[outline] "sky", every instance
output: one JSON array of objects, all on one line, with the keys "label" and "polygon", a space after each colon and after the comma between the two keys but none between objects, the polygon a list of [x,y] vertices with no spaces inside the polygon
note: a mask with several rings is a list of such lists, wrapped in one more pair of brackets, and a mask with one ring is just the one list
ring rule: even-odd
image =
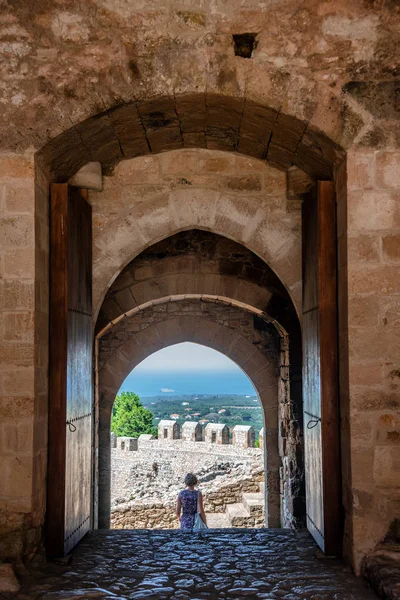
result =
[{"label": "sky", "polygon": [[230,359],[221,353],[205,346],[189,342],[185,342],[170,346],[154,353],[144,360],[136,367],[136,371],[157,371],[157,372],[173,370],[177,371],[233,371],[238,369],[238,366]]},{"label": "sky", "polygon": [[204,346],[188,342],[184,342],[163,349],[151,355],[139,364],[126,379],[121,387],[121,391],[133,391],[140,396],[146,396],[182,394],[245,394],[256,395],[255,390],[247,376],[233,361],[221,353]]}]

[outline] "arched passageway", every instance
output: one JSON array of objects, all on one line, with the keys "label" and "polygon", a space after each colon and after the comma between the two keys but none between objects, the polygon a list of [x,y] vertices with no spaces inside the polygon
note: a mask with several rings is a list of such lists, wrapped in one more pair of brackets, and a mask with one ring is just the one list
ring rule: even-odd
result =
[{"label": "arched passageway", "polygon": [[[159,240],[183,231],[195,228],[224,235],[250,249],[269,266],[280,281],[281,287],[268,301],[269,315],[279,328],[297,330],[296,362],[285,364],[283,379],[292,380],[294,389],[301,398],[299,387],[300,377],[290,377],[288,364],[300,365],[301,353],[298,321],[292,311],[295,304],[297,314],[301,314],[301,253],[299,213],[293,214],[283,197],[282,180],[277,202],[267,193],[261,200],[261,204],[246,202],[243,196],[243,182],[246,178],[239,181],[224,181],[228,191],[233,185],[234,192],[215,193],[211,188],[199,193],[195,190],[190,194],[184,189],[174,189],[169,193],[154,193],[149,197],[120,206],[105,228],[98,227],[94,237],[93,284],[96,317],[109,286],[133,258]],[[341,159],[341,151],[322,134],[314,132],[297,119],[267,108],[253,105],[251,101],[240,104],[242,115],[237,112],[237,100],[218,97],[215,106],[220,106],[214,115],[214,97],[210,96],[206,103],[205,116],[206,146],[213,149],[245,152],[241,137],[248,124],[246,110],[256,109],[250,120],[256,125],[259,135],[265,136],[266,150],[254,156],[269,161],[262,166],[265,176],[272,166],[284,169],[296,165],[315,177],[330,177],[335,162]],[[38,170],[45,163],[49,166],[54,179],[67,177],[67,172],[75,170],[86,157],[87,142],[93,143],[92,159],[96,156],[94,147],[99,146],[108,153],[109,161],[104,157],[103,163],[112,169],[125,157],[122,153],[113,155],[112,149],[113,143],[105,132],[103,119],[109,119],[111,112],[82,124],[80,141],[89,135],[84,144],[84,153],[80,154],[75,135],[77,128],[51,142],[38,157]],[[168,118],[168,105],[162,99],[159,109],[152,104],[148,106],[150,128],[155,128],[162,142],[147,146],[155,152],[170,151],[180,146],[168,145],[175,126]],[[229,114],[234,120],[229,127],[238,133],[234,144],[214,144],[212,119],[221,120],[222,138],[229,134],[226,128]],[[120,108],[122,115],[127,108],[126,133],[135,139],[134,117],[129,116],[133,105]],[[298,459],[288,461],[288,472],[296,474]],[[297,408],[288,409],[288,419],[300,422],[299,415],[291,419],[300,406],[297,402]],[[187,116],[189,121],[196,112],[189,101],[187,105]],[[270,113],[274,116],[272,129],[267,127]],[[199,147],[197,138],[189,143],[189,147]],[[313,493],[322,493],[322,486],[313,487]],[[301,428],[299,424],[295,438],[301,439]],[[319,249],[316,255],[310,254],[313,260],[319,260]],[[312,147],[307,147],[307,139],[313,139]],[[70,151],[69,143],[76,149],[73,156]],[[307,186],[313,185],[312,179],[307,178]],[[115,319],[107,317],[114,327]],[[144,111],[140,118],[146,121]],[[107,188],[106,198],[112,191]],[[182,98],[185,107],[187,98]],[[202,96],[196,96],[196,103]],[[318,305],[312,309],[319,311]],[[134,155],[142,154],[135,150]]]},{"label": "arched passageway", "polygon": [[194,473],[198,479],[203,498],[208,528],[263,527],[265,522],[264,420],[262,406],[252,382],[236,363],[220,352],[203,345],[190,342],[181,342],[164,348],[150,355],[135,367],[123,382],[113,406],[111,421],[111,512],[110,527],[114,529],[176,529],[180,527],[175,515],[177,496],[184,488],[184,479],[187,473]]},{"label": "arched passageway", "polygon": [[[278,409],[279,387],[278,366],[273,346],[269,349],[270,354],[269,358],[241,333],[233,328],[222,324],[222,310],[227,315],[227,307],[222,307],[219,322],[210,318],[211,314],[203,317],[196,302],[184,301],[180,308],[178,300],[170,305],[175,309],[167,315],[159,314],[158,322],[154,319],[152,324],[134,334],[135,324],[129,327],[129,320],[121,321],[118,330],[105,335],[101,344],[99,356],[101,367],[98,374],[99,400],[99,527],[109,527],[110,509],[110,421],[112,407],[117,393],[127,376],[143,359],[162,348],[184,341],[202,344],[221,352],[238,364],[248,376],[257,390],[263,410],[267,431],[266,439],[268,494],[267,505],[268,525],[272,527],[280,526],[280,509],[279,468],[281,464],[278,451]],[[232,311],[231,322],[238,318],[238,311]],[[138,325],[142,319],[136,315]],[[149,318],[149,314],[143,314],[144,319]]]},{"label": "arched passageway", "polygon": [[[232,328],[226,330],[226,338],[221,350],[241,366],[247,373],[259,392],[261,403],[268,401],[262,397],[263,390],[267,395],[271,379],[261,368],[257,358],[259,351],[273,366],[276,387],[280,396],[279,413],[277,404],[273,406],[274,415],[267,415],[276,425],[267,429],[275,431],[267,439],[270,464],[274,464],[275,473],[270,475],[271,494],[270,523],[291,526],[304,522],[304,503],[302,448],[301,349],[299,325],[293,305],[287,292],[277,277],[263,261],[236,242],[205,231],[195,230],[180,233],[154,245],[134,259],[118,277],[106,297],[99,315],[97,328],[98,358],[99,445],[100,453],[99,524],[106,527],[109,517],[109,422],[112,403],[123,380],[135,365],[157,349],[184,339],[208,344],[209,337],[219,350],[217,328],[225,322],[220,317],[228,310],[233,310]],[[240,334],[234,329],[241,321],[245,344],[233,343],[233,337]],[[176,324],[172,319],[184,300],[187,305]],[[212,327],[206,322],[219,309],[220,315]],[[251,365],[250,355],[255,361],[255,371],[248,372],[245,357]],[[283,467],[283,476],[279,479],[277,460]],[[279,485],[284,490],[279,499]],[[278,444],[278,421],[281,440]],[[237,355],[239,351],[244,351],[247,356]],[[157,328],[148,326],[157,321]],[[195,316],[188,320],[190,310]],[[189,333],[184,327],[189,323]],[[121,347],[124,338],[127,345]]]}]

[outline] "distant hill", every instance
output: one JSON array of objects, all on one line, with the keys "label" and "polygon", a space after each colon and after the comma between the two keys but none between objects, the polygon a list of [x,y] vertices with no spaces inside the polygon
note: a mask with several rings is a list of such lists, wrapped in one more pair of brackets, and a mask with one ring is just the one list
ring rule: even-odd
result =
[{"label": "distant hill", "polygon": [[176,395],[164,394],[159,396],[147,397],[141,397],[142,403],[154,413],[154,426],[158,425],[159,420],[173,418],[181,424],[188,420],[196,421],[219,422],[225,423],[230,427],[237,425],[249,425],[253,427],[257,434],[263,425],[262,412],[258,397],[229,394],[208,394]]}]

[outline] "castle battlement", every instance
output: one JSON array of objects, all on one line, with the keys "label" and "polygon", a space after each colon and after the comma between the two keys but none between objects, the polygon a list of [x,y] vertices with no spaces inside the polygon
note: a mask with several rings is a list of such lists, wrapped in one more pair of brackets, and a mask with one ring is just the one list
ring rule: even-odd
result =
[{"label": "castle battlement", "polygon": [[[255,442],[255,432],[253,426],[235,425],[230,432],[228,425],[221,423],[208,423],[204,429],[201,423],[189,421],[182,425],[172,420],[161,420],[158,427],[158,439],[148,434],[142,434],[138,438],[118,437],[111,432],[111,448],[125,452],[130,451],[137,451],[145,448],[154,449],[158,447],[164,449],[170,448],[176,450],[193,450],[193,445],[198,450],[208,452],[216,446],[227,446],[245,449],[253,449]],[[263,450],[264,429],[259,432],[260,449]]]}]

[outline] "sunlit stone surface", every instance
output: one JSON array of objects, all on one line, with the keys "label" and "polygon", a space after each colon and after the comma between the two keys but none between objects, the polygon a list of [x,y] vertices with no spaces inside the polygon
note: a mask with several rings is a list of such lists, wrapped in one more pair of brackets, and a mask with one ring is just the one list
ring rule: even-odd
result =
[{"label": "sunlit stone surface", "polygon": [[83,598],[98,598],[103,600],[180,599],[205,599],[234,598],[302,600],[372,600],[377,597],[367,586],[364,580],[353,576],[349,568],[341,560],[322,558],[308,533],[285,530],[275,531],[261,530],[214,530],[199,534],[165,531],[97,531],[85,538],[73,554],[70,564],[49,565],[37,572],[23,586],[20,593],[10,596],[19,600],[77,600]]}]

